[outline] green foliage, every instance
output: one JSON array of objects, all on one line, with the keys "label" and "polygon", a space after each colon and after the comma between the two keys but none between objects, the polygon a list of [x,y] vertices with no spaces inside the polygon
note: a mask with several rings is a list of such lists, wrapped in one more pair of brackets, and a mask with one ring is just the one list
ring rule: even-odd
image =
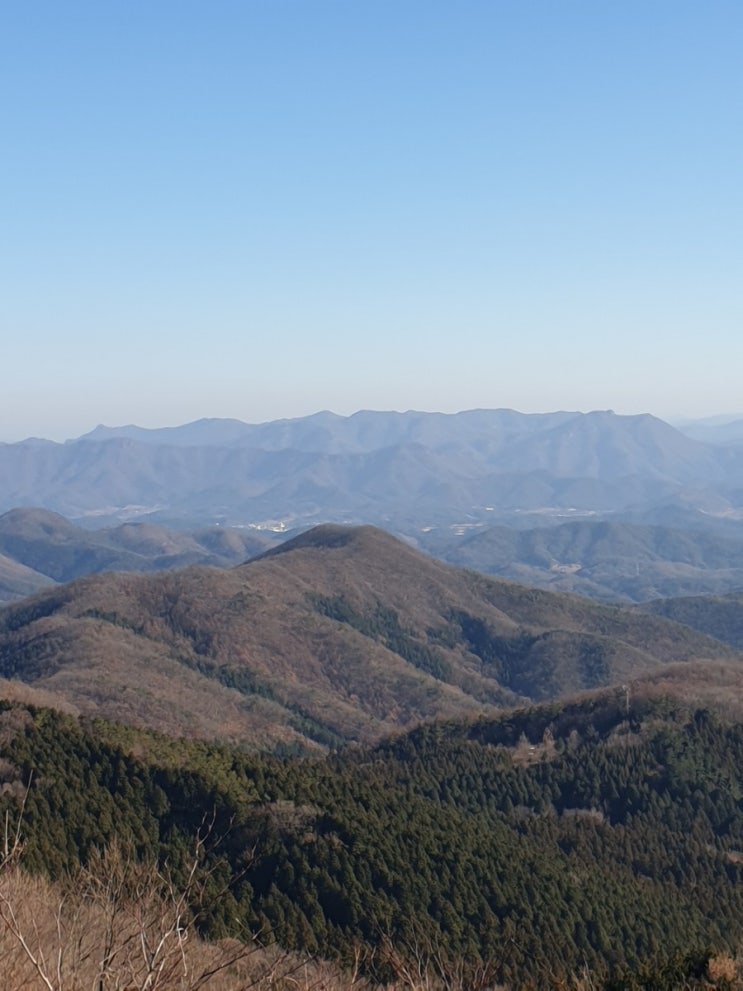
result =
[{"label": "green foliage", "polygon": [[[119,836],[143,856],[158,857],[177,868],[205,816],[215,821],[207,857],[221,894],[205,922],[210,933],[260,928],[288,947],[344,957],[360,942],[373,946],[389,936],[396,945],[418,946],[423,933],[446,958],[498,960],[499,980],[529,989],[566,979],[586,966],[611,989],[670,989],[702,972],[711,947],[732,948],[743,935],[743,728],[664,700],[638,699],[631,703],[615,692],[561,708],[555,704],[468,723],[434,723],[372,748],[353,747],[322,760],[277,760],[202,742],[170,741],[101,723],[83,724],[54,712],[0,707],[5,773],[31,783],[24,814],[27,865],[57,877]],[[18,812],[17,789],[7,788],[0,800],[0,811]]]},{"label": "green foliage", "polygon": [[532,648],[538,639],[537,635],[523,631],[511,636],[499,636],[489,627],[485,621],[464,611],[452,612],[452,621],[459,629],[469,650],[480,658],[490,674],[503,684],[519,694],[528,695],[533,693],[533,682],[546,672],[534,672],[529,670],[529,656]]},{"label": "green foliage", "polygon": [[0,631],[7,632],[13,632],[40,619],[53,614],[64,602],[63,596],[55,592],[50,592],[43,596],[33,597],[16,605],[6,608],[0,617]]},{"label": "green foliage", "polygon": [[373,613],[363,615],[355,611],[349,603],[341,596],[328,596],[312,595],[311,600],[316,610],[323,615],[352,627],[364,635],[378,641],[417,668],[443,681],[450,681],[452,677],[452,669],[450,663],[435,649],[419,641],[412,633],[401,626],[397,612],[391,608],[378,603]]},{"label": "green foliage", "polygon": [[743,596],[739,592],[724,596],[694,596],[663,599],[648,603],[643,606],[644,611],[669,618],[729,644],[738,649],[743,649]]}]

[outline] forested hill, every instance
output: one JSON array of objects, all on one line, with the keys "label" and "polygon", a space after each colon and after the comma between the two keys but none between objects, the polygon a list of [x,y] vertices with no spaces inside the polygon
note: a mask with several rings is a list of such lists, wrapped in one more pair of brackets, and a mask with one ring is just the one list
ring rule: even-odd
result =
[{"label": "forested hill", "polygon": [[0,674],[78,711],[186,735],[227,738],[287,753],[357,741],[368,742],[426,719],[456,717],[560,696],[638,677],[667,664],[703,659],[740,660],[733,648],[667,619],[487,578],[437,562],[376,528],[323,525],[234,570],[194,567],[166,573],[94,575],[38,594],[0,611]]},{"label": "forested hill", "polygon": [[642,605],[643,612],[653,615],[662,616],[684,624],[703,633],[714,637],[738,649],[743,649],[743,591],[721,596],[692,596],[657,600]]},{"label": "forested hill", "polygon": [[[66,582],[85,575],[107,571],[154,571],[199,564],[227,567],[239,564],[274,545],[278,541],[275,534],[250,530],[215,526],[184,532],[145,522],[123,523],[117,526],[92,530],[78,526],[56,513],[37,508],[22,507],[0,515],[0,601],[19,598],[56,582]],[[8,567],[15,563],[15,572]]]},{"label": "forested hill", "polygon": [[709,954],[734,949],[743,935],[743,727],[673,701],[611,691],[569,706],[548,705],[489,719],[426,726],[372,748],[353,748],[322,760],[282,761],[197,742],[178,741],[96,721],[81,723],[53,712],[0,705],[1,811],[17,817],[29,781],[22,826],[27,867],[57,875],[117,837],[143,855],[178,864],[205,816],[216,817],[211,839],[222,838],[208,858],[219,897],[209,910],[209,932],[263,930],[286,946],[340,958],[362,948],[364,959],[384,977],[385,947],[456,962],[463,973],[484,960],[493,964],[499,980],[516,989],[557,988],[589,973],[592,987],[668,990],[702,977]]}]

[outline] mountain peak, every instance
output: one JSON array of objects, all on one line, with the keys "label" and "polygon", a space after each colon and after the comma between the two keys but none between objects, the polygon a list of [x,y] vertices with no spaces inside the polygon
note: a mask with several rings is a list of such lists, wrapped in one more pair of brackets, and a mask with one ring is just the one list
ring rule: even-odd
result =
[{"label": "mountain peak", "polygon": [[351,548],[369,550],[378,545],[388,547],[395,545],[402,547],[406,545],[382,529],[371,525],[347,525],[324,523],[312,528],[268,551],[261,557],[271,557],[306,548],[319,549],[328,549]]}]

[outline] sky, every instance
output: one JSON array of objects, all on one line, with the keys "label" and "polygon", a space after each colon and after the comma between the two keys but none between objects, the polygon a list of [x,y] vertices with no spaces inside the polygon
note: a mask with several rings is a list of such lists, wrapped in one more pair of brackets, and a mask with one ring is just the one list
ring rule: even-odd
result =
[{"label": "sky", "polygon": [[204,417],[235,417],[252,423],[322,410],[515,408],[524,412],[597,409],[696,417],[743,410],[743,4],[736,0],[275,0],[0,0],[0,442],[38,435],[61,441],[103,424],[173,425]]}]

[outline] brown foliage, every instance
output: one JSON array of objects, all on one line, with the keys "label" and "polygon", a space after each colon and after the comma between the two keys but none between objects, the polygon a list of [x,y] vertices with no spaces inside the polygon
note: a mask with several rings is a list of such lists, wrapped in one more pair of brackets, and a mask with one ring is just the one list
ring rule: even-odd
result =
[{"label": "brown foliage", "polygon": [[[180,735],[224,739],[264,748],[322,748],[329,738],[371,741],[426,719],[464,717],[498,707],[630,679],[669,662],[704,657],[738,661],[734,651],[691,630],[656,617],[492,580],[436,562],[374,528],[324,528],[285,544],[276,553],[231,570],[196,567],[159,574],[110,574],[91,576],[23,601],[0,612],[0,645],[6,673],[78,712]],[[452,617],[468,615],[501,646],[478,651]],[[340,601],[370,628],[319,611],[318,600]],[[380,615],[396,617],[398,640],[373,625]],[[0,692],[33,700],[17,683],[0,682]],[[420,665],[420,657],[435,655],[441,670]],[[513,655],[508,672],[497,660],[504,651]]]},{"label": "brown foliage", "polygon": [[263,947],[251,937],[208,942],[196,935],[194,914],[187,905],[194,895],[195,872],[179,890],[166,873],[151,865],[137,863],[113,846],[87,867],[57,885],[26,874],[11,851],[0,872],[0,951],[4,988],[49,991],[266,991],[340,991],[349,987],[370,988],[356,973],[345,973],[325,962],[301,959],[273,947]]}]

